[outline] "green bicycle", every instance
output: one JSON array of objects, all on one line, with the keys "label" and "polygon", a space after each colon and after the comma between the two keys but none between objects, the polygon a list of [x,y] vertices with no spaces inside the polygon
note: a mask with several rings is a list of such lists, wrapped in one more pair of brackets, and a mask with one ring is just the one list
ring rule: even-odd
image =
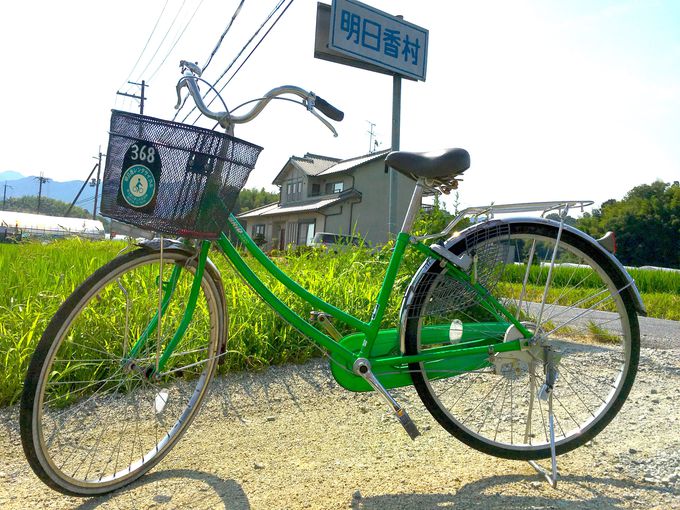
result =
[{"label": "green bicycle", "polygon": [[[23,447],[32,469],[49,486],[65,494],[88,496],[114,491],[143,475],[170,451],[196,416],[218,366],[228,358],[226,300],[220,274],[208,256],[212,246],[219,248],[248,285],[281,317],[328,353],[332,374],[340,385],[353,392],[375,391],[383,397],[412,439],[419,429],[389,391],[413,384],[424,405],[441,426],[467,445],[494,456],[522,460],[552,458],[554,484],[555,456],[579,447],[599,433],[617,413],[628,396],[637,370],[640,338],[637,314],[646,314],[634,281],[602,243],[563,223],[568,210],[590,204],[584,201],[562,201],[467,208],[441,232],[419,237],[410,234],[424,191],[447,191],[457,186],[457,177],[470,166],[468,152],[458,148],[436,153],[393,152],[387,156],[387,165],[416,179],[415,188],[369,321],[363,321],[306,291],[262,252],[230,211],[261,149],[233,137],[233,125],[251,120],[275,97],[289,92],[302,98],[302,104],[332,129],[315,108],[333,120],[342,120],[342,113],[314,94],[295,87],[281,87],[268,93],[245,115],[209,111],[200,96],[197,69],[186,62],[177,91],[186,86],[202,112],[225,128],[228,134],[121,112],[113,112],[101,210],[111,217],[144,230],[172,235],[143,241],[136,250],[122,254],[96,271],[69,296],[49,323],[31,361],[22,398],[20,421]],[[235,246],[236,241],[273,277],[316,310],[309,321],[300,316],[258,278]],[[423,259],[402,299],[398,325],[383,326],[388,302],[407,249]],[[496,216],[530,211],[557,212],[562,220]],[[466,230],[450,235],[466,215],[477,219]],[[341,336],[332,321],[343,323],[353,333]]]}]

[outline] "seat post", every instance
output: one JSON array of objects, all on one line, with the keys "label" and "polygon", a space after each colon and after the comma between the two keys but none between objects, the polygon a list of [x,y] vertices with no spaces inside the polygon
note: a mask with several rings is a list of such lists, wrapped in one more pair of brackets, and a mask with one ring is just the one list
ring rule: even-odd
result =
[{"label": "seat post", "polygon": [[401,232],[410,233],[417,214],[420,209],[422,204],[423,188],[423,178],[419,178],[416,182],[407,212],[406,213],[401,230]]}]

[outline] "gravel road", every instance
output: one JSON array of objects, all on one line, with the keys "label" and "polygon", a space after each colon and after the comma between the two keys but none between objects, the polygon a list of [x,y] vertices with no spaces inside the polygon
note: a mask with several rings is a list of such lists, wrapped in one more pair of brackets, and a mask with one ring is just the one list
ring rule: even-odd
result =
[{"label": "gravel road", "polygon": [[[18,408],[0,409],[0,509],[7,510],[31,508],[68,509],[254,509],[341,508],[364,509],[549,509],[680,508],[680,336],[660,343],[653,332],[644,336],[642,345],[663,345],[643,348],[638,378],[628,401],[610,426],[590,444],[558,458],[560,473],[557,490],[549,487],[527,463],[493,458],[480,453],[453,439],[432,420],[411,388],[398,392],[399,400],[405,404],[424,435],[411,442],[376,395],[347,393],[336,385],[322,359],[304,365],[275,367],[259,373],[230,375],[216,380],[209,402],[181,442],[160,465],[136,483],[112,495],[87,499],[65,497],[45,487],[31,472],[23,456],[18,431]],[[670,338],[662,327],[659,338]]]}]

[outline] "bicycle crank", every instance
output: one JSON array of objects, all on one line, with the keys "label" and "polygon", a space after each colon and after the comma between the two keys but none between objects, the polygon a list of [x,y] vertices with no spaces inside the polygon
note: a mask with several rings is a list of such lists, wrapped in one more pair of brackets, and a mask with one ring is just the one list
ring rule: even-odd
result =
[{"label": "bicycle crank", "polygon": [[375,390],[379,393],[388,404],[399,421],[411,439],[413,440],[420,435],[418,428],[409,416],[404,407],[399,404],[384,387],[376,377],[371,370],[370,362],[364,358],[360,358],[355,361],[353,368],[354,372],[365,380]]}]

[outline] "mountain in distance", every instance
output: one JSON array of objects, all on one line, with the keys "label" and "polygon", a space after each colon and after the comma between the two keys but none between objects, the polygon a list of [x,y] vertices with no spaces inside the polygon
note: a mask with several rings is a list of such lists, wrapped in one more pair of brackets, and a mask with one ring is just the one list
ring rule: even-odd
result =
[{"label": "mountain in distance", "polygon": [[20,179],[24,178],[25,177],[21,174],[17,172],[13,171],[3,171],[5,172],[0,172],[0,183],[4,183],[4,181],[8,181]]},{"label": "mountain in distance", "polygon": [[[27,196],[38,196],[39,184],[37,177],[26,177],[14,171],[5,171],[0,173],[0,199],[6,194],[7,198]],[[42,185],[42,196],[62,201],[70,204],[76,196],[84,181],[80,180],[75,180],[63,182],[50,180]],[[94,188],[87,184],[77,201],[76,205],[92,212],[94,201]],[[7,185],[5,190],[5,180]],[[101,186],[100,188],[100,198],[101,196]]]}]

